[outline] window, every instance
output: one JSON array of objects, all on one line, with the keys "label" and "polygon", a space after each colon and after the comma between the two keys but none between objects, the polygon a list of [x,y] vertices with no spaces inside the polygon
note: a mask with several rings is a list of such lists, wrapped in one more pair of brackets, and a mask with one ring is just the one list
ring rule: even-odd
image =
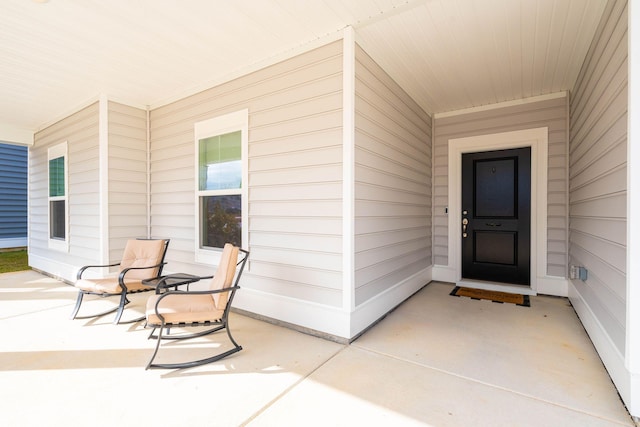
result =
[{"label": "window", "polygon": [[196,223],[198,227],[196,239],[196,262],[215,263],[224,244],[228,242],[238,246],[246,246],[247,200],[246,194],[247,180],[247,155],[248,109],[204,121],[195,124],[196,173],[196,207]]},{"label": "window", "polygon": [[68,210],[67,185],[67,142],[48,149],[48,210],[49,236],[49,247],[53,249],[64,250],[68,250],[68,227],[67,214]]}]

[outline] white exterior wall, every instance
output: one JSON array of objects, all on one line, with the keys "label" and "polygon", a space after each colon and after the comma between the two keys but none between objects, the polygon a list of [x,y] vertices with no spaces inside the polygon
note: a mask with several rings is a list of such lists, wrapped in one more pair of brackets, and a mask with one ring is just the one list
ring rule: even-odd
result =
[{"label": "white exterior wall", "polygon": [[[112,102],[102,99],[37,133],[30,154],[30,195],[29,200],[30,220],[29,261],[31,266],[69,281],[74,281],[76,272],[79,267],[90,264],[107,264],[119,261],[127,239],[147,236],[147,184],[146,111]],[[69,241],[69,252],[62,252],[48,247],[48,148],[66,142],[68,151],[68,194],[69,220],[67,233]]]},{"label": "white exterior wall", "polygon": [[359,306],[405,281],[411,280],[409,295],[430,281],[431,251],[431,119],[362,49],[356,48],[355,115],[355,305]]},{"label": "white exterior wall", "polygon": [[172,237],[166,270],[210,274],[216,266],[197,264],[194,260],[194,244],[197,234],[195,219],[194,123],[243,109],[249,110],[249,216],[248,220],[249,236],[250,264],[242,279],[242,290],[233,304],[238,308],[298,325],[341,336],[349,335],[344,328],[348,313],[343,313],[342,266],[342,42],[335,42],[176,102],[151,111],[151,229],[153,235]]},{"label": "white exterior wall", "polygon": [[[244,109],[249,111],[248,150],[248,245],[251,256],[235,306],[240,309],[349,340],[429,281],[431,236],[430,207],[431,120],[360,48],[347,50],[353,64],[346,73],[342,39],[149,112],[142,110],[101,98],[99,102],[38,133],[34,148],[33,183],[34,241],[41,239],[44,244],[33,246],[36,267],[72,281],[79,266],[118,261],[127,238],[148,236],[171,238],[165,272],[183,271],[202,275],[211,274],[216,267],[195,262],[195,243],[197,238],[194,123]],[[67,140],[69,145],[70,253],[65,257],[46,248],[46,147]],[[344,163],[344,105],[356,114],[357,134],[349,164]],[[355,233],[355,254],[345,254],[344,232]],[[344,199],[345,173],[356,177],[353,193]],[[351,87],[357,98],[344,96],[343,85],[355,76],[357,67],[357,84]],[[345,211],[346,200],[354,196],[355,212]],[[344,231],[347,223],[357,224],[355,229]],[[354,264],[345,263],[353,255]]]},{"label": "white exterior wall", "polygon": [[587,266],[590,273],[587,281],[571,281],[586,305],[590,306],[619,351],[624,354],[625,339],[626,285],[625,281],[626,265],[626,192],[627,83],[626,2],[618,2],[616,7],[606,9],[604,17],[609,20],[599,31],[579,79],[571,106],[570,182],[571,241],[571,264]]},{"label": "white exterior wall", "polygon": [[[584,266],[588,271],[587,281],[572,280],[570,284],[570,299],[599,353],[624,401],[631,407],[632,396],[638,402],[637,378],[633,379],[629,371],[633,363],[626,359],[628,340],[627,261],[627,195],[628,69],[628,6],[626,0],[613,0],[608,3],[577,82],[571,105],[570,174],[570,264]],[[637,406],[633,415],[639,416]]]},{"label": "white exterior wall", "polygon": [[[107,209],[108,213],[108,242],[109,262],[118,262],[123,251],[128,238],[147,238],[147,120],[146,111],[114,102],[108,102],[108,187],[107,191],[108,197]],[[161,238],[165,236],[152,236]]]},{"label": "white exterior wall", "polygon": [[[100,259],[100,244],[99,151],[99,103],[97,102],[37,133],[34,138],[34,145],[30,147],[29,202],[29,262],[31,266],[67,280],[73,280],[78,266],[94,263]],[[69,252],[63,252],[48,248],[48,148],[66,142],[68,146],[68,189],[69,227],[67,231],[69,242]]]}]

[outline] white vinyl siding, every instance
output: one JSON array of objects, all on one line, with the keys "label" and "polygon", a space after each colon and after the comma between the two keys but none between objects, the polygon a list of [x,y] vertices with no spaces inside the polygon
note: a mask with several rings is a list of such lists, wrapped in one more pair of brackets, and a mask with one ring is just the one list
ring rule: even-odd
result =
[{"label": "white vinyl siding", "polygon": [[[29,250],[31,263],[33,254],[37,259],[46,258],[53,262],[74,265],[84,265],[99,259],[99,196],[98,103],[95,103],[37,133],[34,139],[34,145],[30,148],[29,203],[30,221]],[[69,218],[67,234],[69,245],[69,252],[49,251],[48,246],[48,149],[67,141],[68,212]]]},{"label": "white vinyl siding", "polygon": [[356,306],[379,294],[431,265],[431,119],[362,49],[356,47],[355,171],[355,302]]},{"label": "white vinyl siding", "polygon": [[[96,102],[37,133],[30,154],[30,235],[29,248],[31,265],[37,268],[41,262],[44,270],[73,281],[73,273],[79,266],[119,260],[127,238],[147,237],[147,182],[146,111],[109,101],[105,110],[100,109],[101,102]],[[48,148],[67,141],[68,211],[69,219],[67,232],[69,247],[68,254],[47,249],[48,228],[47,221],[48,210],[47,206],[48,186],[47,164]],[[107,157],[106,161],[100,162],[101,121],[107,130],[105,141]],[[102,183],[106,178],[108,193],[101,199]],[[101,230],[103,214],[107,216],[108,230]],[[106,236],[107,260],[102,245]],[[52,271],[52,266],[60,266],[60,271]],[[108,170],[100,170],[104,165],[108,165]]]},{"label": "white vinyl siding", "polygon": [[[118,262],[127,240],[133,238],[147,237],[147,126],[146,111],[114,102],[108,102],[108,206],[109,228],[109,262]],[[152,236],[161,238],[166,236]]]},{"label": "white vinyl siding", "polygon": [[444,209],[448,207],[448,143],[449,139],[544,127],[548,127],[548,173],[547,196],[547,275],[552,276],[567,277],[568,243],[567,149],[568,139],[567,118],[568,102],[567,96],[552,99],[450,116],[436,117],[434,124],[434,248],[434,265],[448,265],[448,217]]},{"label": "white vinyl siding", "polygon": [[342,43],[335,42],[157,109],[151,112],[151,222],[153,235],[171,236],[170,270],[211,272],[212,266],[194,263],[195,216],[194,123],[245,108],[249,110],[249,173],[248,192],[249,197],[248,244],[251,254],[249,270],[243,278],[243,287],[277,295],[339,307],[342,303],[342,255],[341,251],[342,163]]},{"label": "white vinyl siding", "polygon": [[620,354],[625,354],[626,291],[627,163],[627,84],[628,80],[627,57],[627,1],[610,1],[578,79],[571,102],[570,163],[570,263],[586,267],[588,271],[587,281],[573,280],[573,285],[584,302],[606,332]]}]

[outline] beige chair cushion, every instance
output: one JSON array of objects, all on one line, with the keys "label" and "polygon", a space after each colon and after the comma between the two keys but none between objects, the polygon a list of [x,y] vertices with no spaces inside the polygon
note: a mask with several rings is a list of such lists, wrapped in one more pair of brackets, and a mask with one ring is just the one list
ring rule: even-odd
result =
[{"label": "beige chair cushion", "polygon": [[[126,268],[137,267],[146,267],[156,265],[162,261],[165,243],[164,240],[133,240],[128,240],[120,263],[120,272]],[[153,269],[133,270],[126,273],[126,279],[137,279],[142,280],[158,276],[159,267]]]},{"label": "beige chair cushion", "polygon": [[[228,243],[225,244],[217,270],[209,285],[209,290],[216,290],[228,288],[232,285],[236,270],[239,248]],[[222,293],[212,294],[216,308],[223,310],[225,309],[230,292],[226,292]]]},{"label": "beige chair cushion", "polygon": [[[119,284],[117,276],[116,278],[90,279],[80,279],[75,283],[75,287],[89,292],[111,294],[118,294],[122,292],[122,288]],[[145,290],[150,288],[142,284],[142,280],[125,280],[125,283],[129,292],[145,289]]]},{"label": "beige chair cushion", "polygon": [[[119,269],[120,272],[126,268],[137,267],[148,267],[159,264],[163,258],[165,240],[132,240],[127,241]],[[113,294],[118,294],[122,292],[117,276],[99,279],[80,279],[73,285],[82,290],[96,293]],[[141,280],[156,277],[160,268],[158,268],[139,270],[131,270],[126,273],[124,280],[126,286],[129,292],[135,291],[143,289],[147,290],[152,288],[143,285]]]},{"label": "beige chair cushion", "polygon": [[[218,310],[215,306],[213,300],[210,295],[190,295],[186,293],[181,295],[170,295],[163,298],[158,310],[165,319],[165,323],[182,323],[201,322],[218,320],[223,316],[224,310]],[[153,295],[148,299],[146,309],[146,316],[148,324],[155,325],[161,324],[160,318],[156,315],[155,310],[156,301],[162,295]]]},{"label": "beige chair cushion", "polygon": [[[178,295],[170,295],[163,298],[158,308],[159,313],[165,318],[165,323],[186,323],[212,321],[219,320],[224,314],[230,292],[214,294],[191,294],[185,293]],[[224,247],[216,273],[209,283],[209,290],[228,288],[232,285],[236,270],[239,248],[227,243]],[[158,326],[161,322],[155,311],[156,302],[161,295],[154,295],[148,299],[146,309],[147,323]]]}]

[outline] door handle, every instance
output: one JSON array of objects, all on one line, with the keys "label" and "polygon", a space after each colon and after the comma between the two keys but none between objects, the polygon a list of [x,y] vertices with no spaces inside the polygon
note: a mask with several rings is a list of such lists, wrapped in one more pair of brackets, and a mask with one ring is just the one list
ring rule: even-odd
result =
[{"label": "door handle", "polygon": [[462,223],[462,230],[463,234],[462,235],[463,238],[467,237],[467,235],[466,231],[468,222],[469,222],[467,218],[463,218]]}]

